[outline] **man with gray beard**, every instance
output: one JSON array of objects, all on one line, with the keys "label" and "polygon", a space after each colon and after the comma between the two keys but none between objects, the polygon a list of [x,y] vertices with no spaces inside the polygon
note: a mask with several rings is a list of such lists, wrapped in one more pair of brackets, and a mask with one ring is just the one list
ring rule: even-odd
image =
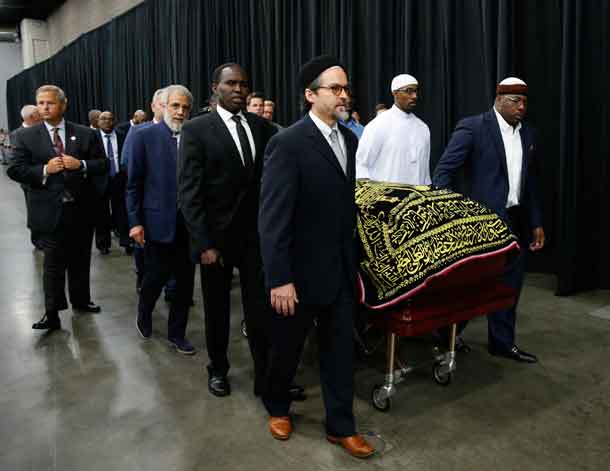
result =
[{"label": "man with gray beard", "polygon": [[178,352],[187,355],[195,354],[195,349],[185,337],[191,295],[189,287],[194,274],[194,266],[190,261],[188,245],[188,235],[181,212],[177,208],[176,168],[177,152],[183,123],[189,118],[193,99],[188,89],[180,85],[169,85],[163,94],[164,108],[163,122],[133,131],[133,150],[128,164],[127,209],[131,236],[144,250],[145,271],[140,293],[136,327],[141,336],[147,340],[152,334],[152,313],[163,287],[173,271],[176,278],[175,298],[170,307],[168,323],[168,339]]}]

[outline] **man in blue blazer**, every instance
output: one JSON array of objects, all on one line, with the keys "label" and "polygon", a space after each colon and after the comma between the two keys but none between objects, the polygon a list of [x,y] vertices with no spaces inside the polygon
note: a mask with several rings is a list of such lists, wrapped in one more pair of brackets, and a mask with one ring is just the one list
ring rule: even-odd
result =
[{"label": "man in blue blazer", "polygon": [[292,428],[289,412],[291,401],[289,387],[294,377],[307,333],[316,319],[320,345],[320,374],[326,414],[327,441],[341,445],[353,456],[365,458],[375,451],[357,432],[353,410],[353,321],[355,302],[356,259],[354,237],[356,222],[355,191],[355,157],[357,138],[352,132],[338,123],[346,117],[346,101],[350,91],[345,70],[335,58],[321,55],[303,66],[299,82],[308,114],[304,118],[273,137],[266,148],[259,207],[259,230],[266,283],[274,313],[270,322],[271,348],[268,389],[262,397],[269,414],[269,428],[274,439],[285,440],[291,436]]},{"label": "man in blue blazer", "polygon": [[177,152],[182,126],[189,116],[192,105],[192,95],[184,86],[170,85],[163,96],[165,107],[163,122],[133,131],[132,153],[128,162],[127,209],[131,236],[144,250],[145,273],[141,288],[136,326],[141,336],[148,339],[152,333],[152,312],[163,287],[173,271],[176,277],[176,293],[174,301],[171,305],[168,322],[168,339],[182,354],[194,354],[195,350],[185,337],[191,295],[190,288],[194,274],[194,266],[190,261],[188,245],[188,235],[182,214],[177,209],[177,187],[176,182]]},{"label": "man in blue blazer", "polygon": [[[461,166],[466,169],[469,190],[465,192],[469,197],[482,203],[503,218],[518,238],[521,249],[519,255],[506,266],[505,281],[520,293],[524,274],[524,258],[528,248],[533,252],[543,249],[545,239],[534,174],[535,150],[533,131],[523,122],[527,109],[527,85],[520,79],[509,77],[498,84],[495,102],[492,109],[482,114],[466,118],[459,122],[434,172],[433,185],[442,188],[453,188],[456,173]],[[538,362],[536,357],[518,348],[515,344],[516,303],[512,308],[488,314],[488,349],[491,354],[529,363]]]}]

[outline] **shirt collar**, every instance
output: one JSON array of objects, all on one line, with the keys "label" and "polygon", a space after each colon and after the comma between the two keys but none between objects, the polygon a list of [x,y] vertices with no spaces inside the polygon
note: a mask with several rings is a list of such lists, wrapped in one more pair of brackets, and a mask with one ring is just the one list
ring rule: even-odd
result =
[{"label": "shirt collar", "polygon": [[[232,121],[232,117],[235,115],[229,111],[225,109],[219,104],[218,104],[216,108],[216,109],[222,120],[226,123],[230,121]],[[245,120],[245,116],[241,110],[236,114],[241,117],[242,120]]]},{"label": "shirt collar", "polygon": [[49,133],[53,131],[56,127],[57,128],[60,130],[65,130],[65,120],[63,119],[55,126],[53,126],[44,121],[44,124]]},{"label": "shirt collar", "polygon": [[510,131],[512,133],[519,131],[521,127],[521,123],[520,122],[514,127],[509,124],[496,109],[495,106],[493,108],[499,125],[500,129],[502,132],[506,132]]},{"label": "shirt collar", "polygon": [[107,133],[101,129],[99,129],[99,130],[103,137],[110,136],[114,136],[116,133],[114,129],[109,133]]},{"label": "shirt collar", "polygon": [[312,120],[316,126],[324,136],[325,138],[329,138],[333,130],[336,130],[339,134],[338,124],[336,123],[331,127],[314,114],[312,111],[309,111],[309,115]]},{"label": "shirt collar", "polygon": [[413,118],[414,114],[410,112],[406,112],[402,110],[395,104],[390,108],[390,110],[389,111],[398,116],[404,119],[408,120]]}]

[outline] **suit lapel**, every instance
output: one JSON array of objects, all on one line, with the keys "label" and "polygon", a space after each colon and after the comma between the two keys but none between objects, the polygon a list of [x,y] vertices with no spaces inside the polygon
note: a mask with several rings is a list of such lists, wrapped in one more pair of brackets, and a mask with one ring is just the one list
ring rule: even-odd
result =
[{"label": "suit lapel", "polygon": [[307,114],[304,119],[304,122],[308,129],[307,135],[311,142],[313,147],[338,171],[343,178],[347,178],[337,159],[332,149],[318,128]]},{"label": "suit lapel", "polygon": [[55,156],[55,151],[48,131],[44,123],[38,124],[38,133],[40,137],[40,141],[43,149],[43,153],[46,157],[46,162]]},{"label": "suit lapel", "polygon": [[218,112],[214,111],[212,123],[218,136],[223,143],[224,147],[232,153],[232,158],[239,164],[240,168],[245,169],[244,165],[236,145],[226,125],[223,121]]},{"label": "suit lapel", "polygon": [[500,159],[503,170],[506,177],[508,180],[508,170],[507,166],[505,149],[497,119],[495,115],[495,111],[493,109],[487,113],[485,117],[486,125],[488,131],[493,141]]},{"label": "suit lapel", "polygon": [[71,122],[65,121],[65,142],[64,146],[66,154],[74,157],[78,157],[75,152],[78,147],[77,141],[77,137],[75,134],[75,129]]}]

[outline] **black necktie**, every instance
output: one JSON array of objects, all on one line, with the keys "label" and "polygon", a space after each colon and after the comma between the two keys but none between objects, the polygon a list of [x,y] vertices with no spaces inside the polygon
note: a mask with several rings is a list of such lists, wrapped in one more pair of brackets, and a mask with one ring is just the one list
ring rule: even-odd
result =
[{"label": "black necktie", "polygon": [[238,114],[231,117],[236,123],[237,132],[241,147],[244,164],[245,168],[249,170],[253,167],[253,160],[252,151],[248,137],[244,128],[241,122],[241,118]]}]

